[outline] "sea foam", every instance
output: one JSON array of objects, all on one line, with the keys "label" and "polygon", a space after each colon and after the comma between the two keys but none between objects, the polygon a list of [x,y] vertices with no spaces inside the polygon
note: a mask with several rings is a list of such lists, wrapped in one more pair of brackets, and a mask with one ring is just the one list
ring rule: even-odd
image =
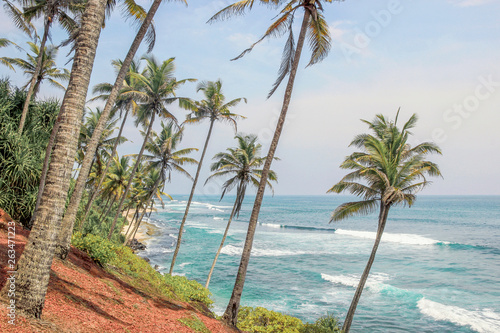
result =
[{"label": "sea foam", "polygon": [[[449,244],[449,242],[445,242],[425,237],[420,235],[412,234],[404,234],[384,233],[382,237],[382,241],[404,244],[415,245],[430,245],[445,244]],[[362,238],[369,239],[376,239],[376,232],[363,231],[349,230],[337,229],[334,233],[341,235],[345,235]]]},{"label": "sea foam", "polygon": [[[375,292],[381,291],[381,290],[389,288],[396,288],[382,282],[389,280],[389,276],[387,274],[380,273],[370,274],[364,287],[366,287]],[[339,284],[355,288],[357,287],[361,276],[351,275],[336,275],[334,276],[322,273],[321,275],[322,279],[330,282],[335,284]]]},{"label": "sea foam", "polygon": [[[308,252],[304,251],[283,250],[269,249],[264,250],[256,248],[252,248],[252,256],[262,257],[266,256],[270,257],[279,256],[288,256],[308,254]],[[227,245],[222,248],[221,253],[228,255],[236,256],[240,256],[242,253],[242,247],[235,246],[231,245]]]},{"label": "sea foam", "polygon": [[419,309],[422,314],[426,315],[438,320],[448,321],[461,326],[469,326],[474,330],[480,333],[495,333],[500,332],[500,314],[499,314],[487,309],[473,311],[464,309],[456,306],[446,305],[429,300],[425,298],[421,298],[417,304]]}]

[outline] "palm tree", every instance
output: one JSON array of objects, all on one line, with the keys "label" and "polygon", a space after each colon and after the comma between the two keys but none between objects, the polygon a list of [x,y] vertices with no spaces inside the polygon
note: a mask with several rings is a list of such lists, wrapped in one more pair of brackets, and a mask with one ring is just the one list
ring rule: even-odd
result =
[{"label": "palm tree", "polygon": [[[45,50],[45,46],[51,25],[54,21],[58,21],[61,26],[65,30],[70,34],[77,29],[77,24],[74,19],[70,17],[69,12],[82,12],[86,3],[82,0],[32,0],[27,2],[27,6],[23,8],[24,20],[31,22],[31,20],[43,17],[44,21],[44,30],[40,44],[40,50]],[[33,59],[33,74],[28,86],[28,91],[25,103],[24,102],[23,110],[19,127],[19,133],[22,133],[30,102],[36,91],[36,83],[43,67],[43,54],[38,53],[36,59]],[[22,18],[18,17],[19,22],[23,20]]]},{"label": "palm tree", "polygon": [[195,102],[186,100],[182,102],[182,106],[193,111],[187,118],[185,123],[198,123],[206,119],[210,119],[210,125],[198,166],[184,214],[179,230],[176,247],[173,256],[169,273],[172,274],[176,259],[180,248],[183,231],[197,183],[202,164],[208,145],[212,132],[215,121],[224,122],[228,122],[233,125],[236,133],[237,127],[236,120],[245,117],[232,113],[229,109],[239,104],[242,99],[246,102],[246,98],[238,98],[225,103],[225,97],[222,92],[222,82],[218,80],[214,82],[210,81],[201,82],[197,88],[197,92],[202,91],[206,97],[203,101]]},{"label": "palm tree", "polygon": [[139,227],[149,207],[150,211],[154,210],[154,198],[158,199],[163,206],[163,203],[162,195],[166,196],[172,201],[172,197],[161,190],[164,185],[162,171],[158,169],[150,169],[141,180],[140,185],[141,185],[136,196],[137,206],[137,210],[142,209],[141,217],[137,216],[135,224],[131,231],[127,230],[126,237],[124,244],[125,246],[134,238]]},{"label": "palm tree", "polygon": [[[112,148],[116,145],[124,143],[127,139],[121,136],[112,137],[116,127],[115,127],[119,119],[115,117],[117,111],[116,109],[111,112],[110,117],[106,123],[105,128],[98,143],[96,150],[97,152],[93,160],[97,160],[101,159],[103,155],[111,156]],[[80,135],[79,149],[83,152],[81,155],[85,155],[88,149],[88,146],[99,121],[100,117],[102,117],[102,108],[96,107],[95,111],[90,110],[90,114],[86,117],[86,121],[81,128]]]},{"label": "palm tree", "polygon": [[[140,89],[134,85],[135,81],[130,73],[139,73],[139,61],[133,59],[130,65],[128,74],[125,77],[122,88],[115,102],[115,108],[120,110],[120,117],[122,116],[122,112],[125,111],[119,131],[118,138],[120,139],[130,111],[135,115],[138,106],[137,102],[133,96],[127,93]],[[94,93],[99,93],[101,94],[91,99],[91,101],[100,99],[105,100],[109,99],[110,93],[113,89],[113,85],[108,83],[102,83],[95,86],[93,90]],[[86,206],[84,215],[82,219],[85,221],[92,207],[92,205],[98,193],[97,191],[92,191],[92,192]],[[107,172],[111,164],[112,158],[107,163],[101,176],[94,189],[99,189],[102,185]],[[123,61],[119,60],[115,60],[111,62],[118,72],[123,66]],[[116,141],[111,153],[111,156],[115,156],[118,144]]]},{"label": "palm tree", "polygon": [[[110,92],[110,101],[106,105],[103,111],[102,123],[99,124],[95,138],[91,141],[94,143],[99,140],[99,131],[107,120],[110,110],[113,105],[117,93],[120,89],[120,83],[123,79],[130,64],[144,36],[155,36],[150,33],[152,19],[159,5],[159,0],[155,0],[146,16],[143,8],[135,3],[134,0],[124,0],[125,8],[124,12],[127,16],[131,16],[142,23],[124,61],[124,69],[119,72],[115,84],[116,87]],[[37,199],[35,213],[32,218],[32,223],[36,217],[36,209],[38,209],[45,184],[48,167],[53,147],[59,126],[59,120],[63,116],[61,113],[54,126],[46,149],[46,153],[42,169],[39,186],[40,190]],[[82,179],[79,183],[77,178],[77,183],[75,187],[76,191],[73,192],[75,198],[73,202],[70,206],[68,221],[74,221],[74,217],[76,213],[74,206],[77,201],[81,200],[81,188],[83,181]],[[114,0],[108,0],[103,8],[99,9],[108,13],[108,17],[115,4]],[[84,174],[91,163],[90,161],[94,157],[89,157],[81,162]],[[80,28],[74,30],[68,43],[76,41]],[[61,250],[57,250],[58,256],[64,259],[64,245]],[[151,50],[154,39],[147,41],[150,43],[149,48]],[[71,228],[65,224],[62,229],[66,230]],[[77,47],[73,45],[73,50]],[[102,21],[101,27],[104,25]]]},{"label": "palm tree", "polygon": [[[175,130],[175,123],[171,121],[166,125],[161,123],[162,131],[158,134],[153,132],[145,149],[150,153],[142,156],[147,165],[146,170],[159,170],[161,178],[150,190],[150,198],[146,201],[146,206],[160,187],[160,183],[164,185],[171,180],[171,172],[174,170],[192,179],[191,175],[182,167],[187,164],[197,164],[196,159],[185,156],[199,149],[193,148],[185,148],[180,150],[176,150],[179,143],[181,142],[184,128]],[[142,212],[142,216],[138,219],[134,231],[138,228],[147,209]],[[125,246],[133,237],[127,237],[125,241]]]},{"label": "palm tree", "polygon": [[[251,216],[246,239],[236,280],[231,297],[223,317],[223,321],[231,325],[236,326],[239,306],[242,293],[258,218],[271,165],[283,127],[290,102],[295,79],[306,35],[307,35],[312,54],[308,66],[323,60],[329,52],[331,39],[328,26],[322,13],[323,9],[323,3],[327,2],[331,3],[334,0],[292,0],[288,1],[274,0],[260,0],[260,3],[276,8],[284,3],[284,8],[280,12],[276,21],[268,28],[263,37],[240,55],[237,59],[253,49],[255,45],[266,38],[289,34],[284,50],[277,80],[270,92],[268,97],[272,95],[285,77],[289,76],[286,88],[281,111],[267,156]],[[226,7],[214,15],[209,22],[225,19],[235,15],[240,15],[253,6],[255,0],[242,0]],[[299,9],[303,9],[302,22],[296,46],[292,28],[296,13]]]},{"label": "palm tree", "polygon": [[[123,84],[124,79],[137,50],[149,29],[154,16],[162,0],[154,0],[153,4],[142,22],[141,26],[124,60],[116,79],[113,87],[111,90],[102,114],[102,121],[98,123],[96,130],[89,145],[89,156],[85,156],[82,165],[79,176],[75,185],[75,189],[70,200],[67,211],[64,218],[58,247],[56,253],[58,257],[64,259],[67,255],[69,249],[72,232],[76,215],[83,193],[84,185],[90,169],[91,162],[95,153],[99,139],[110,112],[114,105]],[[117,219],[118,214],[114,220],[113,225],[110,231],[112,231]],[[120,208],[126,196],[125,194],[120,204]]]},{"label": "palm tree", "polygon": [[[219,153],[215,155],[213,159],[216,160],[211,166],[212,175],[208,178],[206,182],[214,178],[232,176],[222,186],[223,191],[221,197],[221,201],[226,192],[231,191],[236,185],[236,198],[220,245],[217,251],[208,276],[205,287],[207,290],[217,260],[223,247],[231,223],[234,215],[238,216],[243,202],[248,183],[258,188],[262,172],[260,168],[264,163],[265,158],[260,157],[261,144],[257,144],[257,136],[253,135],[235,135],[238,142],[238,148],[228,148],[226,153]],[[270,170],[267,184],[272,191],[272,185],[269,180],[277,181],[277,177],[274,171]]]},{"label": "palm tree", "polygon": [[[116,157],[112,158],[114,165],[110,169],[108,174],[106,174],[106,179],[103,184],[103,188],[101,194],[102,197],[113,197],[113,201],[109,206],[109,210],[112,208],[113,204],[124,192],[129,180],[129,157],[124,156],[119,159]],[[103,210],[103,216],[107,216],[106,207]]]},{"label": "palm tree", "polygon": [[[165,118],[169,118],[176,122],[175,116],[165,107],[175,101],[185,101],[185,98],[175,97],[175,92],[180,86],[189,81],[195,81],[195,79],[189,79],[177,80],[173,75],[175,69],[174,62],[174,57],[160,63],[152,56],[147,56],[143,58],[147,63],[146,67],[142,74],[135,74],[134,77],[139,83],[141,89],[133,92],[141,102],[136,121],[136,125],[140,124],[144,124],[147,128],[146,134],[135,165],[130,176],[130,180],[134,179],[135,173],[143,155],[156,115]],[[121,199],[108,236],[110,239],[130,187],[132,181],[129,182]]]},{"label": "palm tree", "polygon": [[335,209],[332,215],[331,221],[339,221],[358,214],[368,214],[375,211],[379,207],[378,227],[376,237],[369,260],[362,275],[342,328],[343,332],[349,332],[355,311],[375,257],[386,223],[390,208],[398,205],[411,206],[416,199],[416,193],[432,183],[426,179],[426,175],[433,176],[442,176],[437,165],[424,159],[428,153],[436,153],[441,154],[439,147],[433,143],[427,142],[422,143],[412,148],[408,142],[408,138],[411,133],[409,130],[415,126],[418,117],[414,114],[403,126],[401,130],[397,127],[397,116],[394,122],[386,120],[382,115],[377,115],[372,122],[363,120],[375,134],[362,134],[355,137],[350,146],[360,148],[363,152],[356,152],[346,157],[340,168],[353,170],[327,192],[340,193],[346,191],[363,198],[362,201],[344,203]]},{"label": "palm tree", "polygon": [[[70,80],[62,103],[57,134],[43,192],[30,235],[18,264],[16,280],[16,309],[30,317],[40,318],[43,308],[56,244],[54,235],[59,233],[60,225],[70,183],[71,173],[77,148],[78,134],[80,129],[86,96],[102,24],[104,18],[105,0],[87,0],[82,22],[76,45]],[[1,293],[6,294],[9,289],[4,287]]]},{"label": "palm tree", "polygon": [[65,90],[65,86],[58,81],[59,80],[68,81],[70,74],[66,68],[58,69],[56,66],[55,60],[58,52],[58,48],[53,46],[46,47],[42,53],[38,45],[29,41],[28,44],[32,54],[27,53],[27,59],[3,57],[3,59],[11,65],[14,65],[25,71],[23,72],[32,78],[21,89],[26,89],[31,83],[33,77],[35,76],[37,63],[37,59],[41,59],[41,67],[39,70],[33,87],[32,96],[34,99],[38,92],[41,84],[46,78],[54,87]]}]

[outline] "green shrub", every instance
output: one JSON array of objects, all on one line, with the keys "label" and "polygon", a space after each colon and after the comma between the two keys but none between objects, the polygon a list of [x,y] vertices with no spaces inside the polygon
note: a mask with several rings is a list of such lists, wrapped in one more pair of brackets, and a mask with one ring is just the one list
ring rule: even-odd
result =
[{"label": "green shrub", "polygon": [[85,252],[89,254],[92,259],[101,265],[103,265],[111,261],[116,258],[115,248],[116,246],[108,240],[104,238],[90,234],[88,234],[83,237],[81,233],[77,232],[72,235],[72,244],[76,247]]},{"label": "green shrub", "polygon": [[238,327],[239,329],[253,333],[300,333],[303,326],[302,322],[300,319],[276,312],[260,307],[253,308],[249,307],[243,307],[239,309],[238,318]]},{"label": "green shrub", "polygon": [[190,301],[195,301],[200,302],[204,304],[209,308],[213,303],[209,296],[212,294],[207,289],[195,280],[190,280],[183,276],[171,276],[168,274],[164,274],[163,278],[166,284],[167,284],[172,288],[173,292],[182,298],[182,300],[189,302]]},{"label": "green shrub", "polygon": [[319,318],[313,323],[306,323],[300,332],[303,333],[331,333],[342,332],[338,325],[339,325],[338,319],[332,315],[328,314],[327,315]]},{"label": "green shrub", "polygon": [[182,301],[189,302],[200,302],[209,307],[214,303],[210,298],[210,292],[200,284],[193,280],[189,280],[185,277],[177,276],[171,276],[167,274],[163,275],[155,270],[143,259],[134,254],[130,248],[122,246],[116,246],[114,250],[116,255],[114,259],[109,264],[118,268],[126,274],[136,279],[136,281],[130,281],[134,286],[145,288],[144,281],[148,281],[154,291],[164,296],[171,298],[177,298]]}]

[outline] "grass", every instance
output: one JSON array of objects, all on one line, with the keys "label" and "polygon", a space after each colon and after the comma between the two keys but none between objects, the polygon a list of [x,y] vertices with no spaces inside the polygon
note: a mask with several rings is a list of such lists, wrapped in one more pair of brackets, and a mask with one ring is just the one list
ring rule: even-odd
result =
[{"label": "grass", "polygon": [[178,321],[184,325],[185,326],[195,331],[195,332],[204,333],[211,333],[205,325],[195,314],[191,314],[191,316],[178,319]]}]

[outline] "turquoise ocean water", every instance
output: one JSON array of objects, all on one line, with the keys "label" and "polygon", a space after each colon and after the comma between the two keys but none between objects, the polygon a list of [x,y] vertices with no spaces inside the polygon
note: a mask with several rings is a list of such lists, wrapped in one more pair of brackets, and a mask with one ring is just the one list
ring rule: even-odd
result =
[{"label": "turquoise ocean water", "polygon": [[[415,205],[410,208],[392,208],[385,232],[354,319],[352,332],[500,332],[500,196],[420,196]],[[327,196],[284,196],[266,197],[261,211],[241,305],[261,306],[298,317],[305,321],[312,321],[329,312],[341,318],[345,316],[360,276],[368,258],[374,241],[377,222],[377,215],[357,217],[333,224],[328,223],[332,211],[340,204],[352,198],[331,195]],[[227,196],[220,203],[217,196],[197,196],[192,205],[174,272],[204,284],[231,210],[234,196]],[[233,223],[210,284],[216,313],[222,314],[231,294],[253,203],[249,195],[244,204],[240,215]],[[168,203],[150,216],[150,221],[159,227],[162,234],[148,241],[148,249],[142,253],[164,272],[168,272],[179,226],[188,196],[174,196],[175,200]]]}]

